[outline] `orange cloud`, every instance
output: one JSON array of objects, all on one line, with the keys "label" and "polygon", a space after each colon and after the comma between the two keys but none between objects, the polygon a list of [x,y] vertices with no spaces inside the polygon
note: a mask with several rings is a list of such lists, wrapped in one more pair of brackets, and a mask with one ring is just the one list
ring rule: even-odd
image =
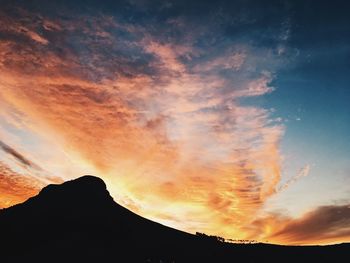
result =
[{"label": "orange cloud", "polygon": [[32,177],[19,174],[13,171],[4,163],[0,162],[0,191],[1,195],[0,202],[0,209],[8,207],[24,201],[30,197],[37,194],[40,190],[45,184],[38,180]]},{"label": "orange cloud", "polygon": [[49,174],[28,158],[22,153],[0,140],[0,194],[0,208],[4,208],[24,201],[28,198],[38,193],[40,189],[49,183],[61,183],[62,180]]},{"label": "orange cloud", "polygon": [[[268,198],[274,194],[281,177],[281,156],[279,152],[279,143],[285,127],[270,120],[270,111],[259,107],[241,105],[240,99],[255,96],[261,96],[273,91],[270,85],[272,75],[265,71],[246,74],[252,70],[249,64],[250,49],[224,50],[222,54],[210,56],[206,55],[196,64],[195,59],[203,53],[190,42],[181,44],[159,39],[144,28],[119,22],[105,16],[88,17],[80,16],[54,20],[41,16],[24,31],[18,29],[24,26],[20,21],[6,28],[14,20],[5,14],[0,19],[2,23],[1,31],[5,31],[9,37],[0,41],[0,97],[10,106],[8,111],[18,111],[18,118],[28,119],[30,124],[19,126],[25,132],[33,132],[58,143],[69,159],[82,159],[81,163],[88,164],[106,180],[116,200],[143,215],[190,232],[205,232],[232,238],[246,237],[253,232],[246,225],[253,224],[258,225],[256,218]],[[1,196],[3,202],[22,201],[15,196],[28,196],[37,190],[25,187]],[[20,155],[1,146],[6,151],[21,162],[26,163]],[[240,74],[235,79],[219,72],[227,70]],[[7,174],[1,183],[4,187],[11,183]],[[49,164],[43,157],[39,165],[44,168]],[[33,14],[26,12],[26,19],[33,22]],[[75,177],[80,175],[70,174],[65,177]],[[276,225],[271,222],[266,228]],[[52,149],[47,144],[47,152]]]},{"label": "orange cloud", "polygon": [[284,243],[301,244],[320,244],[339,242],[340,239],[346,240],[350,240],[350,207],[347,203],[346,205],[323,206],[307,213],[299,219],[289,221],[281,230],[270,236],[272,238]]},{"label": "orange cloud", "polygon": [[350,208],[349,204],[344,204],[342,205],[335,205],[321,206],[308,212],[297,218],[293,218],[277,213],[262,217],[254,221],[245,231],[250,232],[251,237],[257,238],[274,243],[297,245],[330,244],[335,243],[339,243],[339,240],[348,241],[350,238]]}]

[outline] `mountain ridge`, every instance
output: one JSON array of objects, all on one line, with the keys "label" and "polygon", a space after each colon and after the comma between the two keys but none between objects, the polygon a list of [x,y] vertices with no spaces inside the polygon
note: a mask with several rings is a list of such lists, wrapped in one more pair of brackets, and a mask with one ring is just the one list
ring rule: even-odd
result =
[{"label": "mountain ridge", "polygon": [[350,244],[344,244],[322,247],[313,246],[301,247],[284,246],[258,243],[249,245],[225,243],[211,238],[189,234],[163,225],[144,218],[116,203],[110,195],[103,180],[97,177],[88,175],[57,185],[48,185],[41,190],[38,195],[30,198],[25,202],[0,211],[0,223],[1,235],[0,246],[3,250],[0,254],[0,262],[21,262],[30,260],[30,262],[57,262],[90,261],[107,262],[115,258],[124,262],[231,262],[237,259],[252,262],[267,260],[275,263],[278,258],[291,263],[295,260],[313,262],[332,262],[336,258],[350,255]]}]

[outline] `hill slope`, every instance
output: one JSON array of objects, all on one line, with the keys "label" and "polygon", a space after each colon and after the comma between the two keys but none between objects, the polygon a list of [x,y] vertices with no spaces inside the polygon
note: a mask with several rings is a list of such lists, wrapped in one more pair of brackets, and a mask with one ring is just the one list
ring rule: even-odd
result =
[{"label": "hill slope", "polygon": [[241,245],[234,245],[193,235],[170,228],[143,218],[115,203],[107,191],[105,183],[99,178],[90,176],[83,177],[57,185],[50,185],[46,187],[36,196],[21,204],[0,211],[0,228],[1,232],[0,245],[0,262],[146,262],[266,262],[338,262],[343,258],[350,257],[350,244],[321,247],[314,246],[304,247],[291,247],[263,244]]}]

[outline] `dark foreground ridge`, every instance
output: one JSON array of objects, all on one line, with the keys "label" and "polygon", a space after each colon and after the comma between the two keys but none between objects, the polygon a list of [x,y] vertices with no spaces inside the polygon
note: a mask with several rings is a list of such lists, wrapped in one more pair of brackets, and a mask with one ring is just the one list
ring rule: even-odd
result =
[{"label": "dark foreground ridge", "polygon": [[348,262],[350,254],[350,244],[343,244],[331,246],[323,246],[293,247],[264,244],[231,244],[200,236],[193,235],[170,228],[143,218],[115,203],[107,191],[105,183],[99,178],[90,176],[83,177],[57,185],[50,185],[46,187],[36,196],[21,204],[0,211],[0,262],[248,262]]}]

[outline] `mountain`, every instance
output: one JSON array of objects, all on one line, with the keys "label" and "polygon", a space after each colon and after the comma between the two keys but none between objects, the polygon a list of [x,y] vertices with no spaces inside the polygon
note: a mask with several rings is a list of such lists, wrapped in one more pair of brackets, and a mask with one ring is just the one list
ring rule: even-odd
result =
[{"label": "mountain", "polygon": [[92,176],[85,176],[59,185],[49,185],[41,190],[38,195],[29,199],[25,202],[6,209],[0,210],[0,262],[237,262],[340,262],[350,256],[350,244],[344,244],[329,246],[314,246],[294,247],[265,244],[232,244],[202,235],[193,235],[167,227],[144,218],[115,203],[107,190],[104,182],[99,178]]}]

